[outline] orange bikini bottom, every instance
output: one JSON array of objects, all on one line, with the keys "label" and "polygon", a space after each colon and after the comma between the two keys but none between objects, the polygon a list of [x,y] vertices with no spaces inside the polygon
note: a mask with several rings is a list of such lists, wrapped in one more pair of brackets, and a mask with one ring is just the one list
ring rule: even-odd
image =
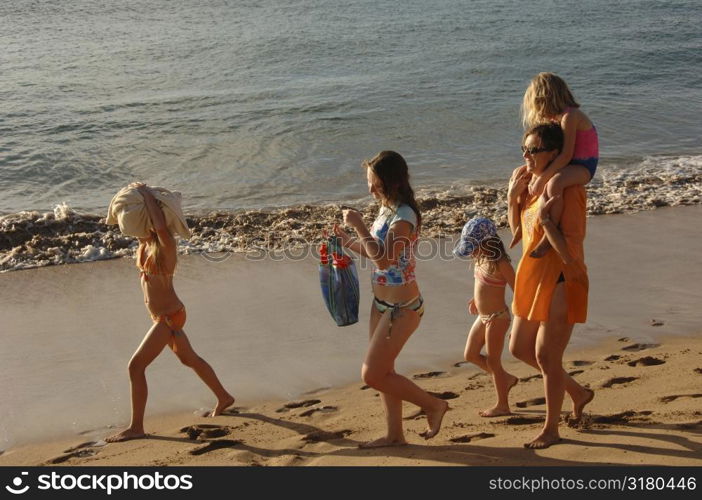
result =
[{"label": "orange bikini bottom", "polygon": [[150,315],[155,323],[163,322],[174,332],[182,330],[186,321],[186,311],[184,306],[178,310],[172,313],[167,314],[158,316],[153,314]]}]

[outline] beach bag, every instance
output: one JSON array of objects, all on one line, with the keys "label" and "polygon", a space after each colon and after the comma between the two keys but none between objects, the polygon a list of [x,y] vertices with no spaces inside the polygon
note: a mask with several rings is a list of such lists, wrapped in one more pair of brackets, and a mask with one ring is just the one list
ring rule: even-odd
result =
[{"label": "beach bag", "polygon": [[320,247],[320,257],[319,274],[322,293],[327,309],[338,326],[346,326],[358,322],[358,314],[360,297],[359,292],[359,280],[354,262],[349,256],[344,254],[340,241],[336,236],[331,236]]}]

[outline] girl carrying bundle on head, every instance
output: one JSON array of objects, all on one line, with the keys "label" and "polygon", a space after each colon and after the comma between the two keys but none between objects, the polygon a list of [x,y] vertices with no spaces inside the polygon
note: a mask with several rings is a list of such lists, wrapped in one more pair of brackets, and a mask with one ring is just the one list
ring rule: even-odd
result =
[{"label": "girl carrying bundle on head", "polygon": [[186,319],[185,307],[176,294],[173,285],[173,277],[177,261],[176,241],[166,225],[165,217],[149,187],[141,183],[133,183],[129,187],[136,189],[143,197],[152,228],[148,237],[139,239],[139,245],[137,249],[137,264],[146,307],[153,321],[152,326],[131,358],[128,365],[131,389],[131,422],[128,428],[107,438],[108,443],[146,437],[143,422],[148,392],[145,370],[161,352],[167,344],[184,365],[192,368],[217,397],[217,403],[209,416],[217,416],[225,409],[233,404],[235,400],[223,387],[211,366],[194,351],[183,329]]}]

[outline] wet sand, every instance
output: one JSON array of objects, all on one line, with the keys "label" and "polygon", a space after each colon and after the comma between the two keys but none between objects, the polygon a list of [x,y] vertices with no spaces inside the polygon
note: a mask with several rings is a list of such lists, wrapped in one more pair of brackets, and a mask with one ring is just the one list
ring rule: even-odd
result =
[{"label": "wet sand", "polygon": [[[206,388],[168,353],[160,357],[149,370],[150,394],[146,426],[155,439],[66,450],[86,442],[98,442],[128,420],[128,388],[125,365],[148,325],[131,259],[5,273],[0,276],[0,311],[8,332],[2,337],[2,419],[5,442],[1,465],[52,463],[103,465],[151,464],[286,465],[546,464],[611,463],[693,465],[700,464],[700,341],[694,335],[702,331],[702,245],[699,240],[702,206],[660,209],[636,214],[589,218],[586,252],[591,282],[589,323],[577,326],[566,357],[568,370],[584,370],[575,376],[598,392],[591,406],[592,427],[564,430],[565,443],[537,453],[520,447],[540,426],[526,417],[543,417],[544,405],[515,406],[544,395],[538,377],[520,382],[512,393],[513,410],[519,413],[517,420],[479,418],[476,412],[492,403],[493,394],[488,378],[468,365],[454,366],[460,359],[470,319],[463,308],[473,282],[464,262],[435,257],[418,263],[418,275],[428,312],[397,362],[402,373],[447,372],[438,376],[417,379],[422,386],[452,398],[442,434],[426,444],[417,434],[424,428],[424,420],[407,420],[409,447],[384,452],[355,449],[357,443],[380,436],[384,424],[380,404],[372,389],[360,390],[359,372],[365,346],[369,294],[366,271],[361,271],[362,303],[360,323],[339,330],[323,307],[316,276],[316,261],[311,255],[300,261],[250,261],[237,254],[219,262],[189,255],[182,259],[175,284],[189,311],[187,330],[197,350],[208,360],[238,399],[236,414],[207,419],[193,415],[212,402]],[[212,423],[214,431],[191,440],[180,428]],[[536,374],[506,354],[506,366],[522,379]],[[309,406],[278,412],[287,402],[320,399]],[[223,441],[200,453],[189,454],[208,440]],[[451,239],[434,240],[451,248]],[[307,436],[318,431],[342,433]],[[407,416],[416,410],[406,404]]]}]

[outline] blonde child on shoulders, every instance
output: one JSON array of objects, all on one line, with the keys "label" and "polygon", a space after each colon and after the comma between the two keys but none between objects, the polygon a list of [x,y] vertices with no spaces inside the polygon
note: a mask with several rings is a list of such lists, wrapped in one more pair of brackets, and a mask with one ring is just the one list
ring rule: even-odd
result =
[{"label": "blonde child on shoulders", "polygon": [[[479,415],[485,417],[493,417],[511,414],[508,398],[510,390],[517,384],[518,379],[504,370],[501,360],[506,332],[510,324],[510,310],[505,301],[505,288],[507,284],[514,290],[514,270],[493,222],[485,218],[473,218],[465,224],[460,240],[454,250],[455,256],[472,258],[474,265],[474,295],[468,302],[469,313],[479,315],[470,330],[466,344],[464,358],[492,375],[498,401],[493,407],[480,411]],[[481,350],[485,346],[487,355],[482,355]]]},{"label": "blonde child on shoulders", "polygon": [[[576,185],[586,185],[594,177],[599,157],[599,146],[597,130],[586,114],[580,109],[580,105],[576,102],[566,82],[555,74],[543,72],[535,76],[530,83],[524,95],[522,106],[522,120],[526,130],[540,123],[557,122],[564,132],[564,142],[562,151],[550,164],[540,177],[534,176],[529,186],[530,195],[538,195],[543,193],[546,199],[555,198],[550,213],[550,219],[558,226],[563,210],[563,202],[562,193],[565,188]],[[542,257],[551,247],[545,236],[529,256],[536,258]]]}]

